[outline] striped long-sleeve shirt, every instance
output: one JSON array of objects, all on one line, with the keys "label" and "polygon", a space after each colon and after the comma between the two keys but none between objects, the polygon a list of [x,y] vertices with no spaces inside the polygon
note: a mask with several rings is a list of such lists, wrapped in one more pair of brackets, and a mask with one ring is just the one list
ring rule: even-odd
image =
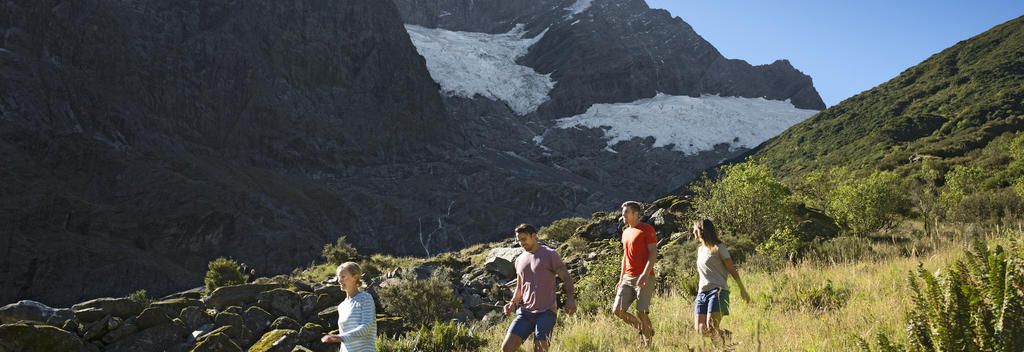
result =
[{"label": "striped long-sleeve shirt", "polygon": [[344,301],[338,306],[338,318],[339,334],[342,340],[340,352],[375,352],[376,348],[377,326],[375,316],[375,305],[372,296],[364,291]]}]

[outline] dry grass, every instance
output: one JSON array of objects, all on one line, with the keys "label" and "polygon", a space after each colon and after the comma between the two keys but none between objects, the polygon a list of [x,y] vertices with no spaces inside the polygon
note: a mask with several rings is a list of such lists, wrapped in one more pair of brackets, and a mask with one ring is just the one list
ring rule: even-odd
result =
[{"label": "dry grass", "polygon": [[[748,303],[741,301],[737,286],[732,281],[732,314],[723,320],[723,327],[732,331],[732,338],[725,348],[697,335],[693,330],[693,298],[672,293],[656,297],[652,307],[652,321],[657,334],[650,348],[640,348],[638,334],[609,313],[571,317],[561,314],[552,339],[551,351],[685,351],[689,348],[699,351],[846,351],[859,350],[853,336],[869,338],[881,329],[897,342],[905,342],[904,312],[910,303],[906,281],[907,274],[921,262],[927,270],[934,271],[961,256],[968,241],[957,241],[927,256],[906,258],[894,258],[848,264],[806,263],[789,267],[773,273],[747,272],[741,268],[741,275],[754,301]],[[817,287],[829,279],[837,287],[848,289],[849,297],[844,306],[836,310],[818,310],[811,308],[783,309],[770,307],[766,301],[792,299],[785,297],[771,297],[771,285],[778,286],[781,277],[788,277],[787,284],[803,287]],[[481,331],[490,343],[486,350],[498,350],[511,318],[506,318],[503,323]],[[532,342],[527,341],[521,351],[532,351]]]}]

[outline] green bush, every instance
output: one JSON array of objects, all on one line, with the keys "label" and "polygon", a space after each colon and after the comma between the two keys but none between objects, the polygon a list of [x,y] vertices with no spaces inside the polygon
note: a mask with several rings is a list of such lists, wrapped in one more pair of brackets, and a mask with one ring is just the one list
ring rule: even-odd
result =
[{"label": "green bush", "polygon": [[720,176],[713,180],[706,177],[694,184],[691,190],[695,193],[694,206],[696,213],[712,219],[720,232],[746,236],[752,241],[758,243],[765,241],[778,229],[787,228],[796,223],[796,204],[789,200],[790,190],[772,176],[771,170],[749,158],[745,163],[722,166]]},{"label": "green bush", "polygon": [[589,244],[587,240],[583,238],[578,236],[570,237],[560,248],[564,252],[559,254],[564,258],[569,258],[573,256],[585,255],[589,249]]},{"label": "green bush", "polygon": [[615,294],[614,290],[621,274],[621,256],[614,254],[598,256],[586,262],[586,272],[579,279],[575,286],[578,311],[588,314],[593,314],[610,307],[614,300]]},{"label": "green bush", "polygon": [[[908,276],[912,305],[906,315],[909,346],[893,344],[882,334],[878,335],[879,351],[1024,351],[1024,249],[1018,241],[1009,252],[1000,246],[992,248],[976,240],[973,250],[968,252],[966,257],[934,275],[919,265],[918,270]],[[861,343],[862,349],[871,351],[867,343]]]},{"label": "green bush", "polygon": [[541,227],[538,231],[541,234],[554,241],[563,242],[571,238],[578,228],[588,223],[588,220],[577,217],[571,217],[573,218],[568,218],[556,220],[548,226]]},{"label": "green bush", "polygon": [[906,192],[902,189],[899,176],[892,172],[873,172],[869,177],[860,177],[850,176],[840,181],[835,189],[831,194],[826,214],[835,219],[837,224],[849,230],[852,234],[863,236],[879,231],[890,229],[897,225],[900,218],[899,213],[910,205]]},{"label": "green bush", "polygon": [[1024,177],[1020,177],[1022,178],[1017,179],[1014,185],[1014,188],[1015,192],[1019,198],[1024,199]]},{"label": "green bush", "polygon": [[767,241],[757,247],[757,253],[778,259],[793,261],[799,249],[799,240],[794,231],[788,228],[782,228],[776,230]]},{"label": "green bush", "polygon": [[241,273],[240,268],[237,262],[223,257],[219,257],[213,261],[209,262],[207,272],[204,281],[207,292],[211,292],[215,289],[222,286],[242,284],[246,281],[246,277]]},{"label": "green bush", "polygon": [[377,352],[424,352],[477,351],[488,343],[483,337],[479,336],[473,331],[455,322],[437,322],[429,329],[425,326],[398,339],[392,339],[385,337],[379,337],[377,341]]},{"label": "green bush", "polygon": [[[448,279],[436,276],[436,275],[424,280],[417,280],[414,272],[407,269],[402,273],[398,283],[379,289],[378,295],[383,306],[384,311],[391,315],[402,317],[406,326],[412,328],[417,328],[431,324],[436,321],[446,321],[452,318],[462,307],[461,301],[455,294]],[[442,271],[438,269],[435,274]]]},{"label": "green bush", "polygon": [[134,292],[130,294],[126,297],[140,304],[144,308],[149,307],[153,300],[148,296],[147,290],[142,289]]},{"label": "green bush", "polygon": [[657,277],[661,280],[663,289],[670,289],[680,294],[690,297],[695,297],[699,280],[695,265],[697,248],[700,244],[696,241],[687,241],[666,245],[659,249],[659,256],[661,257],[656,264],[656,268]]},{"label": "green bush", "polygon": [[325,244],[322,250],[322,256],[326,259],[329,264],[335,265],[339,265],[346,262],[358,260],[358,254],[355,248],[346,242],[346,236],[342,236],[337,239],[336,244]]}]

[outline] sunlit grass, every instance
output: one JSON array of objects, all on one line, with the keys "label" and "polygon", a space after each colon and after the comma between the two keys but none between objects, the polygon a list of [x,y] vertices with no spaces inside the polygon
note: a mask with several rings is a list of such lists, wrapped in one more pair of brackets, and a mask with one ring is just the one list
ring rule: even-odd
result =
[{"label": "sunlit grass", "polygon": [[[918,257],[885,259],[847,264],[808,263],[796,265],[771,273],[741,270],[741,275],[753,300],[750,304],[743,301],[734,282],[730,283],[732,287],[731,315],[724,319],[722,326],[732,332],[732,338],[726,345],[736,351],[842,351],[858,350],[854,336],[869,338],[881,329],[897,342],[905,342],[904,315],[910,299],[906,283],[907,274],[921,263],[931,272],[961,257],[966,241],[959,241],[929,255]],[[561,313],[552,340],[551,351],[684,351],[691,348],[697,351],[715,351],[724,349],[709,339],[699,337],[694,331],[693,298],[675,293],[656,296],[652,306],[652,322],[657,333],[650,348],[640,348],[638,333],[608,312],[587,316],[570,317]],[[770,298],[769,284],[788,276],[787,284],[815,288],[830,279],[835,287],[849,289],[849,300],[839,309],[825,311],[808,308],[786,310],[770,306],[764,302]],[[487,350],[497,350],[511,320],[509,316],[503,323],[486,329],[482,333],[490,343]],[[528,340],[521,351],[532,351],[532,340]]]}]

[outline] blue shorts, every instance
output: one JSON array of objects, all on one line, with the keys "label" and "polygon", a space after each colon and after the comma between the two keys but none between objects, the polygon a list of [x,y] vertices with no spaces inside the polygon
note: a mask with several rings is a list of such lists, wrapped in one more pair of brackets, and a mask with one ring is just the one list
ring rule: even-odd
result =
[{"label": "blue shorts", "polygon": [[714,312],[722,312],[723,315],[729,315],[729,291],[718,288],[698,293],[695,302],[695,310],[694,314],[698,315],[707,314]]},{"label": "blue shorts", "polygon": [[529,337],[531,333],[534,333],[534,340],[546,341],[553,330],[557,315],[554,311],[548,310],[543,312],[535,313],[524,311],[521,308],[517,310],[517,316],[509,328],[508,334],[514,334],[525,340]]}]

